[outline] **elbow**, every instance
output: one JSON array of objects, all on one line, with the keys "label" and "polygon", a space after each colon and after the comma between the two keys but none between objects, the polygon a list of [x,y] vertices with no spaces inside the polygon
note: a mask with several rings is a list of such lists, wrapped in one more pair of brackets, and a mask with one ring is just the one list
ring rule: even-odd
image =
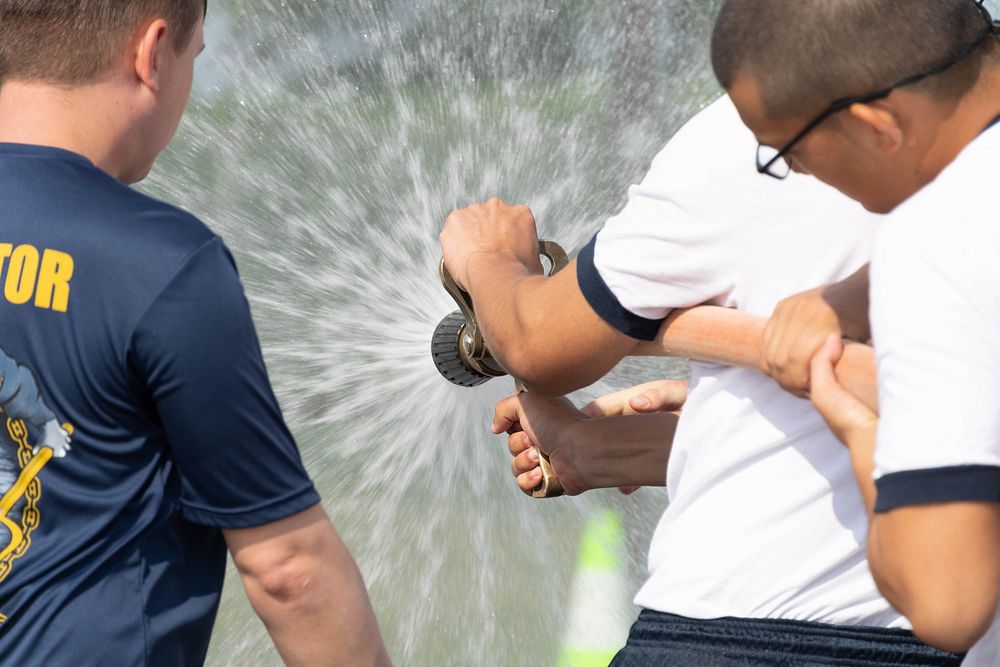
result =
[{"label": "elbow", "polygon": [[931,646],[954,653],[967,653],[987,631],[992,623],[994,615],[969,613],[962,609],[961,605],[941,605],[941,608],[918,610],[908,615],[912,624],[914,634],[922,641]]},{"label": "elbow", "polygon": [[236,564],[248,595],[255,608],[268,609],[276,608],[289,609],[309,607],[321,582],[323,565],[322,560],[314,555],[313,551],[300,544],[303,548],[280,549],[257,555],[253,558],[236,559]]},{"label": "elbow", "polygon": [[998,596],[996,591],[989,587],[970,585],[969,580],[942,581],[941,577],[927,576],[926,571],[922,577],[910,581],[908,586],[899,581],[890,589],[880,584],[884,594],[910,621],[915,635],[922,641],[939,649],[955,653],[966,653],[987,632],[996,615]]},{"label": "elbow", "polygon": [[551,398],[563,396],[588,386],[603,377],[603,372],[591,378],[580,365],[570,365],[562,360],[548,357],[523,346],[515,348],[505,349],[495,354],[509,374],[517,379],[529,390],[540,395]]}]

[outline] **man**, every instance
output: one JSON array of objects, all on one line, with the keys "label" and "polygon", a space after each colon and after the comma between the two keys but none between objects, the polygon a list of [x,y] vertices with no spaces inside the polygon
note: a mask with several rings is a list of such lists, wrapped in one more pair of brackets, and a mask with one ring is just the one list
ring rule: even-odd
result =
[{"label": "man", "polygon": [[[783,175],[782,159],[834,185],[872,210],[894,211],[881,232],[872,265],[871,313],[880,384],[880,416],[845,395],[828,372],[840,351],[836,334],[823,345],[812,366],[811,396],[839,437],[848,444],[871,517],[868,551],[873,572],[888,599],[910,618],[919,637],[950,650],[966,650],[986,631],[995,615],[1000,587],[1000,421],[997,416],[1000,364],[1000,299],[994,274],[1000,258],[995,205],[982,194],[992,190],[1000,156],[999,29],[980,3],[969,0],[913,0],[903,3],[845,0],[731,0],[725,4],[712,42],[715,71],[762,145],[759,169]],[[996,665],[1000,655],[995,629],[970,655],[969,664]],[[817,348],[814,336],[800,346]],[[754,37],[766,25],[768,39]]]},{"label": "man", "polygon": [[290,665],[388,665],[360,574],[321,506],[271,392],[245,297],[230,255],[219,238],[191,215],[142,195],[126,186],[143,178],[176,129],[190,92],[195,58],[203,47],[204,0],[0,0],[0,313],[3,350],[32,372],[47,409],[72,433],[72,448],[63,459],[17,413],[5,413],[0,446],[16,468],[16,480],[4,492],[0,522],[7,538],[0,554],[0,629],[4,664],[63,665],[193,665],[203,663],[220,595],[228,547],[241,574],[246,592],[284,659]]},{"label": "man", "polygon": [[[553,466],[572,494],[597,486],[666,483],[671,500],[652,541],[649,560],[650,576],[635,600],[644,609],[615,665],[686,664],[708,665],[831,664],[897,665],[902,655],[913,664],[957,664],[957,658],[926,648],[911,636],[903,619],[877,594],[864,559],[865,514],[846,455],[809,404],[787,394],[766,376],[752,371],[695,363],[684,413],[653,425],[641,416],[589,421],[560,401],[551,405],[532,393],[500,404],[494,429],[515,431],[510,440],[520,487],[529,490],[538,479],[529,442],[550,454]],[[550,278],[542,278],[531,212],[494,202],[451,214],[441,235],[445,260],[453,276],[471,292],[482,329],[495,356],[539,393],[558,394],[578,388],[601,376],[644,339],[652,339],[670,310],[708,302],[768,315],[778,300],[833,276],[847,277],[866,262],[876,218],[812,179],[795,176],[790,194],[745,164],[755,145],[728,99],[721,99],[696,117],[670,141],[641,185],[632,189],[625,211],[613,218],[567,269]],[[677,426],[666,468],[667,439]]]}]

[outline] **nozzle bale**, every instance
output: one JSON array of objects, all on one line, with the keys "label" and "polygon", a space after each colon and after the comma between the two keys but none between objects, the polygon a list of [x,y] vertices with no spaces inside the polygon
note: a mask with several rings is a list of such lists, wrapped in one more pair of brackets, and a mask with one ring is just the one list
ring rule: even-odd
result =
[{"label": "nozzle bale", "polygon": [[455,311],[444,318],[438,325],[432,338],[432,357],[438,371],[451,383],[469,388],[478,386],[493,378],[504,374],[501,370],[492,375],[484,374],[472,366],[468,355],[467,342],[463,340],[466,336],[467,321],[462,311]]}]

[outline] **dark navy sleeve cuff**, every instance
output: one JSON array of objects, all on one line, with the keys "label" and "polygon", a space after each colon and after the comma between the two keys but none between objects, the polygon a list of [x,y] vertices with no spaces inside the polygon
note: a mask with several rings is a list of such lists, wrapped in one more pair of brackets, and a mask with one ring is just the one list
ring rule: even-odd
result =
[{"label": "dark navy sleeve cuff", "polygon": [[578,282],[585,298],[597,314],[610,325],[619,331],[635,339],[646,341],[655,340],[665,319],[654,320],[641,317],[624,308],[599,274],[594,261],[594,253],[597,237],[596,235],[580,252],[577,259],[577,272]]},{"label": "dark navy sleeve cuff", "polygon": [[926,504],[954,502],[977,502],[1000,503],[1000,467],[977,465],[962,466],[906,471],[886,475],[876,480],[877,494],[875,512],[886,512],[899,507]]},{"label": "dark navy sleeve cuff", "polygon": [[257,527],[284,519],[310,508],[322,500],[310,481],[307,487],[283,497],[248,508],[226,511],[197,507],[182,503],[181,513],[184,518],[193,523],[223,529],[240,529]]}]

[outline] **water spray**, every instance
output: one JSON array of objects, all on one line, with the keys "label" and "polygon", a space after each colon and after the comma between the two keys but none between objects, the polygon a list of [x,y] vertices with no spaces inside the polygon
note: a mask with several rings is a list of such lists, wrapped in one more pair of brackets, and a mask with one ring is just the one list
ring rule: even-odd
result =
[{"label": "water spray", "polygon": [[[471,296],[456,283],[442,259],[439,266],[440,279],[445,289],[458,304],[459,310],[449,314],[439,323],[432,338],[432,357],[438,370],[449,382],[464,387],[476,387],[492,379],[510,375],[491,353],[482,335]],[[547,456],[540,452],[541,482],[532,492],[533,498],[549,498],[561,496],[564,492]],[[568,256],[562,247],[552,241],[540,241],[539,254],[550,262],[549,277],[568,265]],[[519,393],[525,391],[524,385],[515,378],[515,388]]]}]

